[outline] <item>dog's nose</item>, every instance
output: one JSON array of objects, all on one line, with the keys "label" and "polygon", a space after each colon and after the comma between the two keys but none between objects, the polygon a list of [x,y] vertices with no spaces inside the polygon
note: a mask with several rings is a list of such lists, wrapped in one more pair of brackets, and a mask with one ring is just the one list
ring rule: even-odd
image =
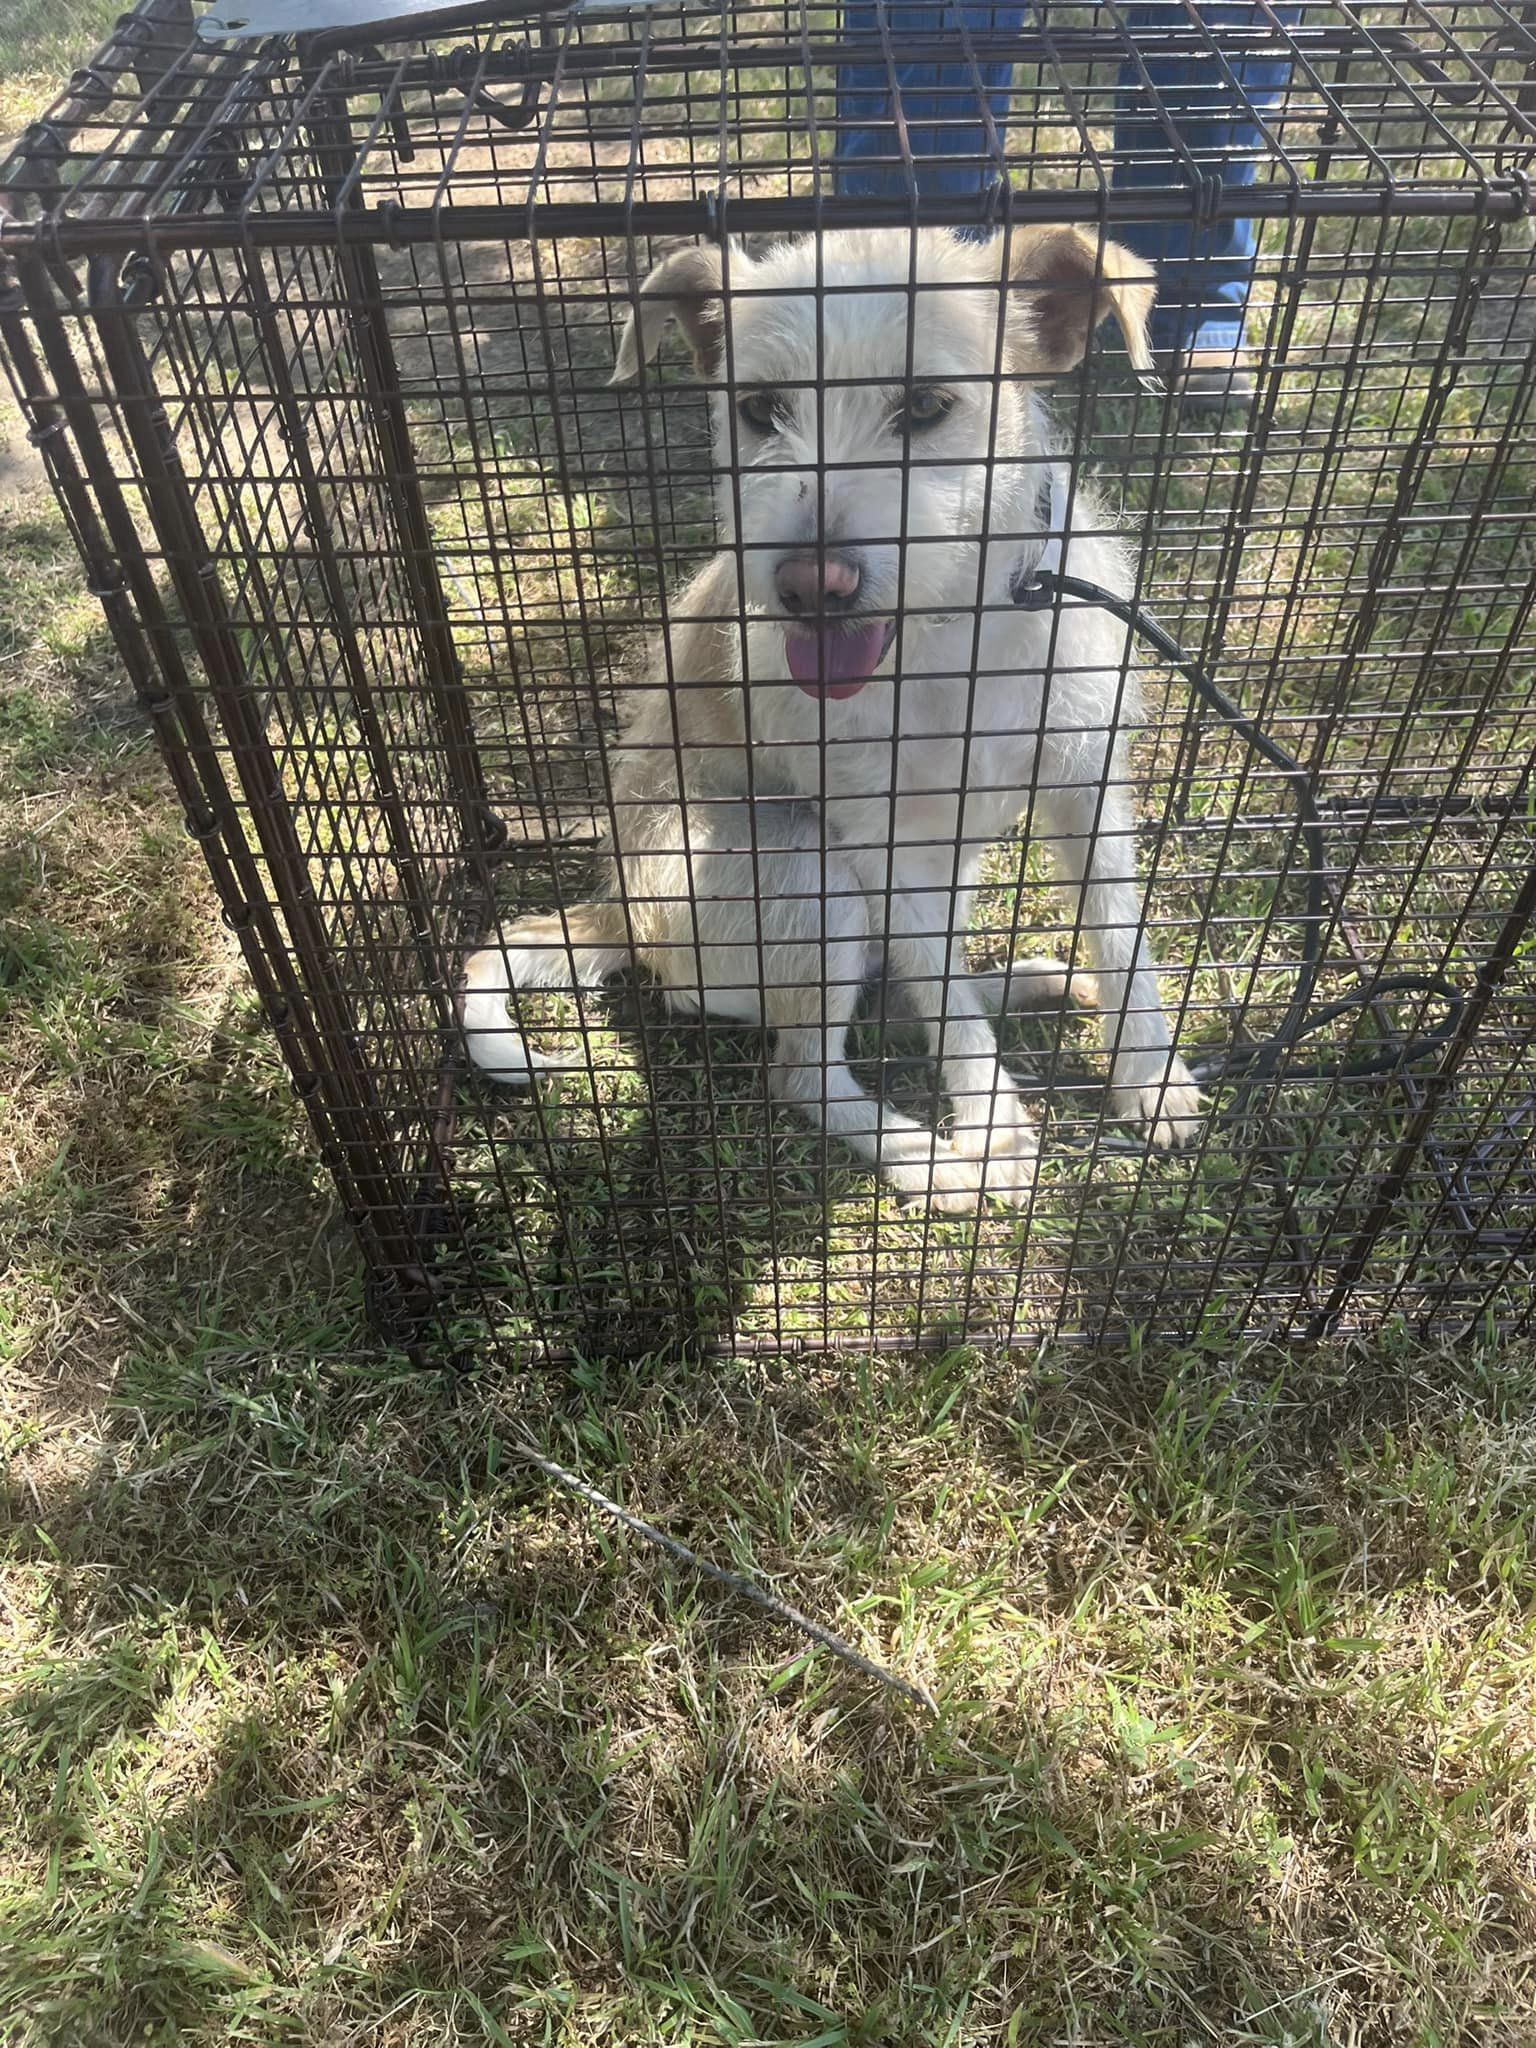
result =
[{"label": "dog's nose", "polygon": [[849,610],[857,596],[861,582],[861,571],[854,562],[837,555],[795,554],[780,560],[775,573],[776,589],[786,611],[793,616],[815,613],[827,614]]}]

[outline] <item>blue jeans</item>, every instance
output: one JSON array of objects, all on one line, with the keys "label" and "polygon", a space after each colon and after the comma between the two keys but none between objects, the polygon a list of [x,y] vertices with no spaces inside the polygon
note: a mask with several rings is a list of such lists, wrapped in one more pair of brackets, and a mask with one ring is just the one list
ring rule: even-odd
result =
[{"label": "blue jeans", "polygon": [[[905,196],[909,189],[890,108],[890,73],[879,45],[881,13],[898,52],[902,36],[1020,31],[1026,7],[973,0],[849,0],[843,10],[844,39],[870,38],[873,60],[840,70],[837,101],[836,190],[854,196]],[[1127,223],[1115,230],[1118,239],[1158,266],[1159,293],[1150,336],[1156,349],[1232,349],[1240,344],[1258,237],[1252,220],[1223,220],[1201,229],[1189,222]],[[961,62],[896,64],[895,75],[919,194],[951,197],[980,195],[998,176],[982,113],[982,97],[1000,136],[1007,130],[1012,66],[985,63],[978,72]],[[1289,68],[1283,61],[1232,61],[1229,77],[1215,56],[1149,58],[1145,68],[1171,124],[1199,172],[1215,171],[1225,187],[1253,184],[1262,138],[1233,88],[1234,81],[1255,108],[1271,106],[1285,91]],[[1189,171],[1148,105],[1135,64],[1121,68],[1116,102],[1114,187],[1124,189],[1189,184]],[[1123,9],[1130,32],[1191,25],[1179,0],[1142,0]],[[1250,0],[1198,0],[1200,19],[1209,26],[1264,27],[1264,15]],[[1280,0],[1274,11],[1285,23],[1299,20],[1305,0]]]}]

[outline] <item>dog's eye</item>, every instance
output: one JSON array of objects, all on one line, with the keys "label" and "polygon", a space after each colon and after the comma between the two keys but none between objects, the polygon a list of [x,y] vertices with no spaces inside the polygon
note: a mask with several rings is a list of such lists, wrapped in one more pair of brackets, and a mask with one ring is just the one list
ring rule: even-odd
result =
[{"label": "dog's eye", "polygon": [[778,393],[770,391],[759,391],[748,394],[739,401],[738,414],[743,423],[754,432],[765,435],[777,432],[782,422],[782,402]]},{"label": "dog's eye", "polygon": [[911,390],[898,414],[897,424],[906,433],[920,432],[935,425],[947,417],[956,402],[952,393],[932,387],[921,387]]}]

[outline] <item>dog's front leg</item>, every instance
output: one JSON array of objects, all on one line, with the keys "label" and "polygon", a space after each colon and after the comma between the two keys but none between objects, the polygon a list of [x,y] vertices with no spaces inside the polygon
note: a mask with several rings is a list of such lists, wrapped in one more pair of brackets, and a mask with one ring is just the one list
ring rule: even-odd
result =
[{"label": "dog's front leg", "polygon": [[1144,930],[1131,805],[1118,762],[1104,758],[1101,782],[1069,781],[1083,773],[1082,733],[1070,735],[1076,751],[1070,763],[1056,747],[1044,748],[1032,822],[1035,835],[1047,838],[1098,983],[1104,1045],[1112,1056],[1111,1091],[1116,1114],[1147,1127],[1151,1143],[1158,1149],[1192,1142],[1198,1133],[1200,1092],[1183,1060],[1175,1054],[1157,980],[1157,960]]},{"label": "dog's front leg", "polygon": [[983,1178],[977,1162],[894,1108],[862,1090],[847,1061],[848,1031],[866,974],[870,932],[863,887],[852,870],[833,858],[824,867],[815,848],[798,846],[766,858],[760,851],[754,877],[742,876],[736,901],[745,900],[749,880],[757,884],[752,914],[760,930],[757,955],[766,1022],[774,1034],[774,1096],[844,1143],[902,1194],[922,1198],[944,1213],[966,1213],[975,1209]]},{"label": "dog's front leg", "polygon": [[1017,1085],[1001,1063],[994,1028],[983,1004],[981,988],[967,968],[960,930],[968,892],[937,889],[891,894],[887,945],[894,974],[903,982],[923,1022],[932,1052],[955,1112],[953,1148],[960,1157],[976,1163],[979,1192],[1015,1205],[1026,1200],[1034,1182],[1039,1140]]}]

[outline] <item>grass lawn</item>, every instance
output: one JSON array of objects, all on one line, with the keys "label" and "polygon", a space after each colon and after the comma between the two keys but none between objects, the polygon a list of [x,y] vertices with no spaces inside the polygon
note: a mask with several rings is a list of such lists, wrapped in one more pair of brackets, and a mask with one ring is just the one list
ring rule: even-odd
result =
[{"label": "grass lawn", "polygon": [[[1536,1349],[1342,1342],[1291,1355],[1229,1340],[1191,1349],[743,1360],[423,1373],[370,1345],[350,1242],[52,501],[0,409],[0,1420],[6,1478],[0,1574],[0,2042],[11,2048],[141,2043],[702,2044],[1350,2048],[1527,2048],[1536,2035]],[[749,1570],[938,1696],[929,1720],[608,1528],[519,1461],[525,1443],[562,1460],[723,1563]],[[38,5],[0,29],[0,124],[25,121],[90,38]]]}]

